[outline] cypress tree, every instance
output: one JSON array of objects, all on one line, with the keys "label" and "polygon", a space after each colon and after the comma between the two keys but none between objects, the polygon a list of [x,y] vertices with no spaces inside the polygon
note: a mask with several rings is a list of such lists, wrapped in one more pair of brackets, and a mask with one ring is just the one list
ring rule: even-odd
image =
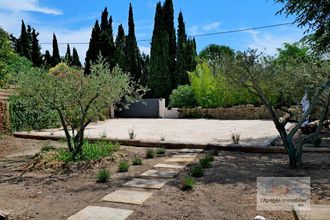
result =
[{"label": "cypress tree", "polygon": [[67,44],[67,50],[65,56],[65,61],[67,65],[71,66],[72,65],[72,61],[71,52],[69,44]]},{"label": "cypress tree", "polygon": [[150,68],[150,72],[148,82],[147,84],[150,90],[149,94],[151,98],[164,98],[168,99],[169,95],[171,92],[171,83],[170,70],[169,47],[168,34],[165,28],[164,18],[162,5],[159,1],[156,7],[156,12],[154,20],[154,27],[151,45]]},{"label": "cypress tree", "polygon": [[149,55],[142,53],[141,58],[141,82],[140,80],[141,85],[146,86],[147,86],[148,81],[149,77],[150,69],[150,59]]},{"label": "cypress tree", "polygon": [[82,66],[80,61],[78,53],[75,47],[73,47],[72,56],[72,66],[80,68]]},{"label": "cypress tree", "polygon": [[61,60],[59,52],[58,44],[57,39],[55,34],[53,34],[53,44],[52,42],[53,47],[52,62],[52,66],[56,66],[57,64],[61,62]]},{"label": "cypress tree", "polygon": [[[172,81],[175,80],[174,74],[175,76],[176,60],[176,35],[174,25],[174,9],[172,0],[165,0],[163,7],[164,12],[164,16],[165,28],[168,34],[169,46],[170,69],[171,77]],[[173,90],[177,87],[172,87]]]},{"label": "cypress tree", "polygon": [[87,75],[90,74],[90,70],[91,62],[95,62],[96,61],[100,51],[100,39],[101,31],[98,20],[96,20],[95,24],[92,31],[91,38],[89,44],[89,48],[86,53],[85,64],[85,68],[84,72],[86,76]]},{"label": "cypress tree", "polygon": [[126,39],[126,52],[128,71],[137,83],[140,79],[141,75],[140,62],[139,60],[140,56],[135,34],[135,26],[134,22],[132,5],[130,3],[129,7],[128,28],[128,35]]},{"label": "cypress tree", "polygon": [[43,63],[46,68],[50,68],[52,65],[52,58],[50,53],[47,49],[45,52]]},{"label": "cypress tree", "polygon": [[18,40],[17,48],[16,49],[17,53],[18,53],[22,56],[26,57],[27,59],[31,60],[31,43],[30,39],[31,39],[25,25],[24,21],[22,19],[21,28],[21,32],[20,37]]},{"label": "cypress tree", "polygon": [[125,49],[125,32],[123,27],[121,23],[118,27],[118,31],[115,43],[116,48],[114,57],[115,59],[115,64],[119,66],[122,70],[127,71],[128,71],[127,64],[126,54]]},{"label": "cypress tree", "polygon": [[189,83],[188,71],[191,71],[195,69],[196,65],[196,44],[195,39],[191,40],[188,40],[186,34],[185,25],[183,17],[182,12],[180,12],[178,18],[178,29],[177,33],[178,37],[177,50],[177,55],[176,72],[174,80],[175,84],[174,83],[175,87]]},{"label": "cypress tree", "polygon": [[37,38],[39,34],[39,32],[38,34],[34,28],[32,31],[32,50],[31,55],[34,66],[39,67],[42,65],[42,59],[41,50],[38,39]]}]

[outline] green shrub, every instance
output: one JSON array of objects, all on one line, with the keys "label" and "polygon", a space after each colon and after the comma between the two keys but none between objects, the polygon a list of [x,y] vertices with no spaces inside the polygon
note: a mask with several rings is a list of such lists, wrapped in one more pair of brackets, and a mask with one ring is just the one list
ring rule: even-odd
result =
[{"label": "green shrub", "polygon": [[103,141],[98,141],[100,142],[88,143],[90,142],[85,142],[83,146],[81,155],[77,155],[74,159],[74,154],[66,149],[62,149],[58,150],[56,160],[66,162],[74,161],[87,160],[87,161],[96,160],[101,159],[99,158],[110,156],[114,151],[118,150],[119,146],[119,145]]},{"label": "green shrub", "polygon": [[210,154],[209,154],[204,157],[212,162],[214,161],[214,156]]},{"label": "green shrub", "polygon": [[132,165],[137,166],[142,165],[142,163],[143,163],[141,158],[137,157],[134,157],[132,161]]},{"label": "green shrub", "polygon": [[182,108],[183,107],[193,107],[197,106],[197,103],[195,99],[192,87],[189,85],[180,85],[175,89],[173,90],[170,96],[169,106],[172,107]]},{"label": "green shrub", "polygon": [[56,150],[56,148],[50,145],[46,144],[46,145],[42,147],[41,152],[47,152]]},{"label": "green shrub", "polygon": [[196,182],[194,178],[189,176],[187,176],[182,179],[180,187],[182,191],[190,190],[195,186]]},{"label": "green shrub", "polygon": [[127,172],[129,168],[129,165],[127,161],[122,160],[122,162],[121,160],[118,166],[118,171],[121,172]]},{"label": "green shrub", "polygon": [[166,149],[164,148],[157,148],[156,150],[156,154],[161,155],[166,153]]},{"label": "green shrub", "polygon": [[109,170],[105,169],[100,169],[97,174],[97,182],[101,183],[105,183],[108,182],[111,174]]},{"label": "green shrub", "polygon": [[212,166],[212,162],[209,157],[203,157],[205,158],[201,158],[199,162],[200,166],[203,168],[211,168]]},{"label": "green shrub", "polygon": [[10,109],[11,131],[22,131],[39,130],[59,127],[61,124],[58,115],[56,111],[50,108],[36,104],[36,102],[27,97],[19,96],[13,96],[9,98],[10,105]]},{"label": "green shrub", "polygon": [[192,177],[199,178],[203,176],[204,172],[203,167],[202,169],[201,165],[196,165],[192,167],[190,171],[190,174]]},{"label": "green shrub", "polygon": [[152,149],[147,149],[146,152],[146,158],[150,158],[148,159],[153,158],[154,158],[155,154],[154,150]]}]

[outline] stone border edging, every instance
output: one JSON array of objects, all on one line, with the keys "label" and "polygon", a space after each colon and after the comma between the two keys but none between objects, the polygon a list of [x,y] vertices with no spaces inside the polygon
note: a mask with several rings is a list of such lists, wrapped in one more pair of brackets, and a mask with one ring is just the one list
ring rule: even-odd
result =
[{"label": "stone border edging", "polygon": [[[163,141],[155,142],[150,141],[128,140],[113,139],[91,138],[87,139],[93,142],[94,141],[100,141],[105,140],[111,142],[117,142],[122,145],[140,147],[163,147],[169,149],[181,149],[190,148],[203,149],[216,149],[228,151],[235,151],[249,153],[279,153],[286,154],[286,151],[283,146],[274,146],[260,147],[252,146],[230,145],[204,144],[195,144],[177,143],[161,142]],[[44,136],[28,134],[17,133],[13,133],[14,137],[26,139],[45,140],[52,140],[56,141],[61,140],[65,140],[65,137],[53,136]],[[314,153],[330,153],[330,148],[322,148],[308,147],[304,147],[303,152]]]}]

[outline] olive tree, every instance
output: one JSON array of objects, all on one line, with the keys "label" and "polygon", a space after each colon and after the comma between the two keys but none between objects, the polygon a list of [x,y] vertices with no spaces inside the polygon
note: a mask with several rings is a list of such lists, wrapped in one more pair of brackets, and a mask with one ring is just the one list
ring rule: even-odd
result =
[{"label": "olive tree", "polygon": [[120,68],[116,67],[111,70],[108,65],[100,57],[98,62],[91,66],[91,74],[86,77],[81,70],[73,69],[62,63],[49,70],[49,74],[41,71],[31,74],[27,72],[21,74],[18,80],[21,95],[27,96],[34,99],[36,102],[54,109],[57,113],[62,125],[67,141],[69,151],[73,153],[74,158],[79,154],[81,154],[84,141],[84,132],[86,128],[90,123],[99,119],[107,108],[113,104],[117,103],[121,100],[125,100],[126,104],[141,98],[145,92],[144,88],[132,82],[130,75],[123,72]]},{"label": "olive tree", "polygon": [[[289,157],[291,168],[300,168],[302,164],[302,155],[303,145],[317,134],[322,126],[322,122],[329,107],[330,96],[329,91],[330,84],[329,77],[329,62],[320,60],[310,59],[304,59],[304,63],[297,60],[289,60],[285,63],[281,62],[276,62],[271,58],[262,56],[262,54],[258,54],[255,50],[248,50],[248,52],[238,53],[235,59],[227,59],[227,62],[219,62],[218,68],[221,68],[224,74],[230,78],[234,85],[246,88],[251,93],[258,97],[266,105],[276,128],[279,133]],[[271,102],[271,97],[267,95],[266,90],[272,90],[281,94],[283,99],[287,99],[296,100],[296,103],[300,103],[301,98],[307,93],[310,103],[308,110],[302,114],[294,125],[292,129],[288,130],[286,126],[290,118],[293,114],[288,108],[282,108],[283,111],[287,112],[288,117],[284,117],[276,112],[275,107]],[[314,110],[317,105],[321,106],[320,116],[321,120],[318,126],[317,131],[306,136],[301,136],[296,141],[294,138],[301,127],[308,117],[309,114]],[[327,97],[325,102],[320,98]]]}]

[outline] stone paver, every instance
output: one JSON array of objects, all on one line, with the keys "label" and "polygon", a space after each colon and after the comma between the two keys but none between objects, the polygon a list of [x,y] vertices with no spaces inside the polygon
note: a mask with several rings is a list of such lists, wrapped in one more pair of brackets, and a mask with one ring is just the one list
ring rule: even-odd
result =
[{"label": "stone paver", "polygon": [[132,187],[146,188],[153,189],[158,189],[162,188],[162,187],[167,181],[168,180],[160,179],[147,179],[139,178],[135,178],[130,181],[129,181],[122,185]]},{"label": "stone paver", "polygon": [[153,193],[149,192],[134,191],[128,190],[118,190],[116,191],[111,193],[106,196],[102,199],[102,201],[113,202],[130,204],[134,204],[138,205],[141,204],[149,198]]},{"label": "stone paver", "polygon": [[177,175],[179,171],[175,170],[149,170],[145,172],[140,176],[151,177],[168,178],[172,178],[176,176]]},{"label": "stone paver", "polygon": [[204,151],[203,149],[182,149],[177,152],[181,153],[200,153]]},{"label": "stone paver", "polygon": [[177,169],[181,169],[185,168],[186,165],[182,165],[181,163],[181,165],[177,164],[169,164],[159,163],[155,165],[154,164],[154,168],[166,168]]},{"label": "stone paver", "polygon": [[171,157],[175,158],[196,158],[197,156],[197,154],[195,153],[189,153],[185,154],[176,154]]},{"label": "stone paver", "polygon": [[77,213],[68,218],[67,220],[125,220],[128,216],[132,214],[134,212],[131,210],[105,207],[93,206],[87,206],[87,207],[83,209]]},{"label": "stone paver", "polygon": [[169,158],[165,160],[165,163],[190,163],[194,161],[195,159],[196,158],[181,157],[174,157],[176,158],[172,157],[174,158]]},{"label": "stone paver", "polygon": [[[223,145],[232,144],[231,134],[235,131],[240,133],[240,144],[248,146],[266,146],[273,140],[279,136],[277,131],[272,121],[270,120],[223,120],[201,119],[111,119],[109,120],[101,121],[88,125],[85,134],[86,138],[99,138],[105,134],[110,139],[129,139],[128,132],[133,127],[136,134],[137,135],[136,140],[154,142],[160,141],[161,137],[166,139],[162,142],[175,143],[182,143],[194,145],[195,144],[219,144]],[[29,133],[27,132],[22,132],[22,134],[44,136],[65,137],[63,129],[52,129],[39,132],[33,131]]]},{"label": "stone paver", "polygon": [[300,209],[296,206],[294,207],[296,215],[297,215],[298,219],[299,220],[329,220],[330,218],[330,205],[310,205],[311,210],[302,210]]}]

